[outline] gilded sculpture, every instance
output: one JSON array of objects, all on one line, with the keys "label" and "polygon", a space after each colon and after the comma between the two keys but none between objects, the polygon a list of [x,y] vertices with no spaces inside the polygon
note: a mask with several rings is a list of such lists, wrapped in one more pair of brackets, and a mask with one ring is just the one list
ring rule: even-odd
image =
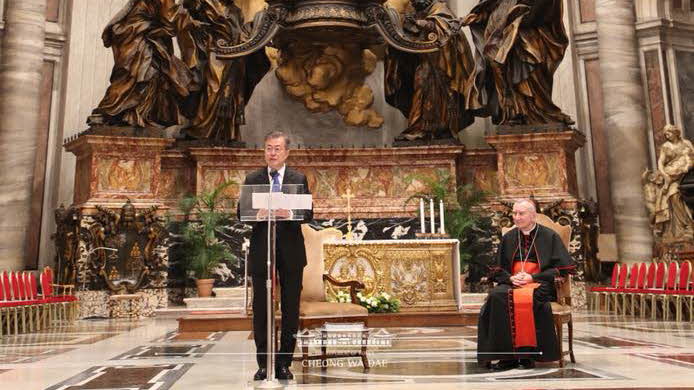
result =
[{"label": "gilded sculpture", "polygon": [[77,262],[79,255],[79,249],[80,233],[79,220],[80,214],[79,209],[73,207],[65,208],[62,204],[54,212],[56,227],[56,233],[51,235],[51,239],[55,242],[56,252],[56,282],[59,284],[68,284],[73,285],[76,283],[77,269]]},{"label": "gilded sculpture", "polygon": [[184,0],[183,5],[192,18],[202,25],[193,32],[190,39],[179,39],[183,60],[201,82],[200,89],[192,93],[189,99],[185,102],[189,112],[186,113],[191,120],[191,124],[186,133],[196,138],[224,141],[240,141],[239,126],[245,124],[244,111],[255,87],[270,68],[270,61],[262,50],[230,61],[222,61],[211,55],[213,47],[220,41],[235,44],[248,40],[253,28],[253,23],[244,24],[243,14],[240,8],[235,5],[233,0]]},{"label": "gilded sculpture", "polygon": [[[176,126],[186,128],[189,136],[224,142],[240,141],[239,126],[244,124],[244,109],[256,85],[269,69],[269,59],[260,53],[224,62],[211,56],[212,48],[219,41],[238,43],[248,38],[253,23],[244,24],[241,11],[232,0],[187,0],[180,4],[173,0],[130,0],[106,27],[102,36],[105,46],[113,49],[114,63],[109,86],[104,97],[87,121],[92,127],[108,125],[142,128],[164,128]],[[173,37],[177,40],[182,58],[178,58],[174,53]]]},{"label": "gilded sculpture", "polygon": [[385,119],[371,107],[373,103],[373,92],[365,83],[365,79],[376,68],[377,58],[371,51],[354,44],[342,44],[316,45],[296,40],[279,51],[278,65],[276,75],[289,95],[298,100],[302,101],[307,109],[313,112],[326,112],[332,110],[338,111],[346,124],[353,126],[366,126],[372,128],[379,128]]},{"label": "gilded sculpture", "polygon": [[481,0],[463,20],[463,24],[470,27],[476,49],[474,72],[466,94],[467,108],[482,116],[491,116],[493,123],[501,125],[532,125],[551,124],[568,125],[574,122],[552,102],[553,76],[562,60],[569,42],[563,23],[563,0]]},{"label": "gilded sculpture", "polygon": [[[157,208],[153,207],[138,213],[134,205],[128,200],[119,212],[97,205],[97,212],[93,217],[94,222],[89,225],[88,232],[87,248],[93,248],[95,253],[85,266],[89,268],[88,274],[100,276],[100,280],[89,281],[92,286],[97,287],[103,284],[110,290],[118,294],[133,293],[143,287],[164,287],[167,273],[166,259],[162,258],[159,248],[163,246],[168,235],[159,217],[156,216]],[[98,248],[111,248],[116,250],[106,250]]]},{"label": "gilded sculpture", "polygon": [[114,17],[107,25],[102,35],[104,46],[112,48],[114,59],[114,65],[110,79],[110,84],[103,98],[88,120],[91,126],[107,125],[160,128],[179,124],[182,117],[181,103],[189,94],[191,90],[197,89],[194,74],[174,53],[173,38],[185,34],[190,34],[191,29],[199,25],[187,15],[176,5],[175,0],[130,0]]},{"label": "gilded sculpture", "polygon": [[473,61],[470,47],[462,32],[460,22],[444,2],[437,0],[410,0],[415,14],[406,14],[402,23],[403,32],[414,40],[425,40],[435,38],[442,43],[437,51],[425,53],[406,52],[390,46],[386,49],[385,66],[385,84],[386,102],[399,109],[408,119],[408,127],[395,140],[410,141],[422,139],[456,138],[459,131],[467,127],[474,121],[474,117],[465,107],[465,91],[469,76],[473,69]]},{"label": "gilded sculpture", "polygon": [[666,140],[659,148],[658,169],[655,171],[644,171],[642,177],[646,206],[649,211],[652,229],[657,239],[665,243],[674,242],[694,242],[694,222],[691,211],[683,200],[679,186],[681,180],[694,166],[694,147],[690,141],[683,138],[681,129],[674,125],[666,125],[663,131]]},{"label": "gilded sculpture", "polygon": [[[533,125],[548,124],[566,126],[574,122],[552,102],[553,77],[569,44],[562,20],[563,12],[561,0],[481,0],[461,22],[441,0],[410,0],[408,5],[398,0],[306,0],[270,2],[264,9],[259,1],[237,4],[231,0],[132,0],[110,21],[103,34],[104,45],[112,48],[115,62],[108,91],[88,121],[92,126],[181,129],[180,135],[230,144],[241,140],[239,127],[245,123],[244,112],[254,89],[271,67],[265,47],[279,52],[276,74],[291,95],[303,101],[307,108],[315,112],[337,109],[347,124],[374,128],[382,126],[383,118],[371,108],[374,92],[364,84],[384,49],[386,101],[408,117],[408,126],[395,140],[402,141],[445,139],[454,138],[478,116],[491,116],[494,123],[504,125]],[[474,60],[468,43],[461,29],[470,25],[477,53]],[[174,37],[179,46],[181,59],[174,54]]]}]

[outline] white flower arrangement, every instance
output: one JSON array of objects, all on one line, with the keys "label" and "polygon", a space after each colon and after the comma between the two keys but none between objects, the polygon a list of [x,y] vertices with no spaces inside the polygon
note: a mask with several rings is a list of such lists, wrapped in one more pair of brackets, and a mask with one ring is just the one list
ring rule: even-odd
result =
[{"label": "white flower arrangement", "polygon": [[[356,293],[357,299],[360,305],[366,308],[371,313],[380,313],[395,312],[399,311],[400,305],[400,301],[397,299],[384,292],[373,294],[364,295],[361,291]],[[343,290],[339,290],[335,295],[334,301],[342,303],[351,303],[351,297],[349,293]]]}]

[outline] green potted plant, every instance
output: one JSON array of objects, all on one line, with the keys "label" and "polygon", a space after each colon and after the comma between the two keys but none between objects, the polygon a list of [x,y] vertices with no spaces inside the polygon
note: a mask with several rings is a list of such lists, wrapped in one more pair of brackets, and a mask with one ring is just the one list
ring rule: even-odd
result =
[{"label": "green potted plant", "polygon": [[210,191],[202,193],[196,196],[187,196],[180,201],[179,206],[184,215],[181,238],[186,269],[193,272],[196,282],[199,297],[207,297],[211,296],[214,281],[213,274],[214,269],[224,260],[231,260],[235,259],[227,243],[217,237],[218,233],[221,233],[225,222],[229,219],[228,213],[224,212],[223,202],[228,199],[224,194],[225,190],[236,182],[228,181]]}]

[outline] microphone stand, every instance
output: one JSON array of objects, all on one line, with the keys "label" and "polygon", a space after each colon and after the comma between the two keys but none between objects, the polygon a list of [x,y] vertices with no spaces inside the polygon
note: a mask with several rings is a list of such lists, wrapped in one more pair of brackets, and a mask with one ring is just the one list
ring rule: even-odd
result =
[{"label": "microphone stand", "polygon": [[[271,187],[268,197],[268,214],[267,255],[266,264],[267,268],[266,291],[267,337],[267,344],[266,367],[267,377],[257,388],[262,389],[281,389],[284,387],[275,377],[275,369],[274,365],[275,357],[275,313],[273,292],[275,281],[276,241],[276,223],[272,203],[273,193]],[[260,313],[254,313],[255,316]]]}]

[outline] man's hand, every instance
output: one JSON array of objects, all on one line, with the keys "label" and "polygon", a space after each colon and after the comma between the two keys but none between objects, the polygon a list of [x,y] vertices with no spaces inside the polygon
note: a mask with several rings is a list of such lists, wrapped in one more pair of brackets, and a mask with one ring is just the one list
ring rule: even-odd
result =
[{"label": "man's hand", "polygon": [[257,219],[260,220],[266,220],[268,217],[268,209],[260,209],[257,214]]},{"label": "man's hand", "polygon": [[[276,209],[273,214],[276,219],[289,219],[291,216],[291,211],[287,209]],[[257,219],[260,220],[267,220],[268,218],[268,209],[260,209],[257,214]]]},{"label": "man's hand", "polygon": [[276,210],[275,211],[275,217],[279,219],[286,219],[290,218],[291,214],[290,210],[286,209],[278,209]]},{"label": "man's hand", "polygon": [[510,279],[514,286],[520,287],[532,282],[533,282],[533,279],[531,275],[525,272],[521,272],[511,277]]}]

